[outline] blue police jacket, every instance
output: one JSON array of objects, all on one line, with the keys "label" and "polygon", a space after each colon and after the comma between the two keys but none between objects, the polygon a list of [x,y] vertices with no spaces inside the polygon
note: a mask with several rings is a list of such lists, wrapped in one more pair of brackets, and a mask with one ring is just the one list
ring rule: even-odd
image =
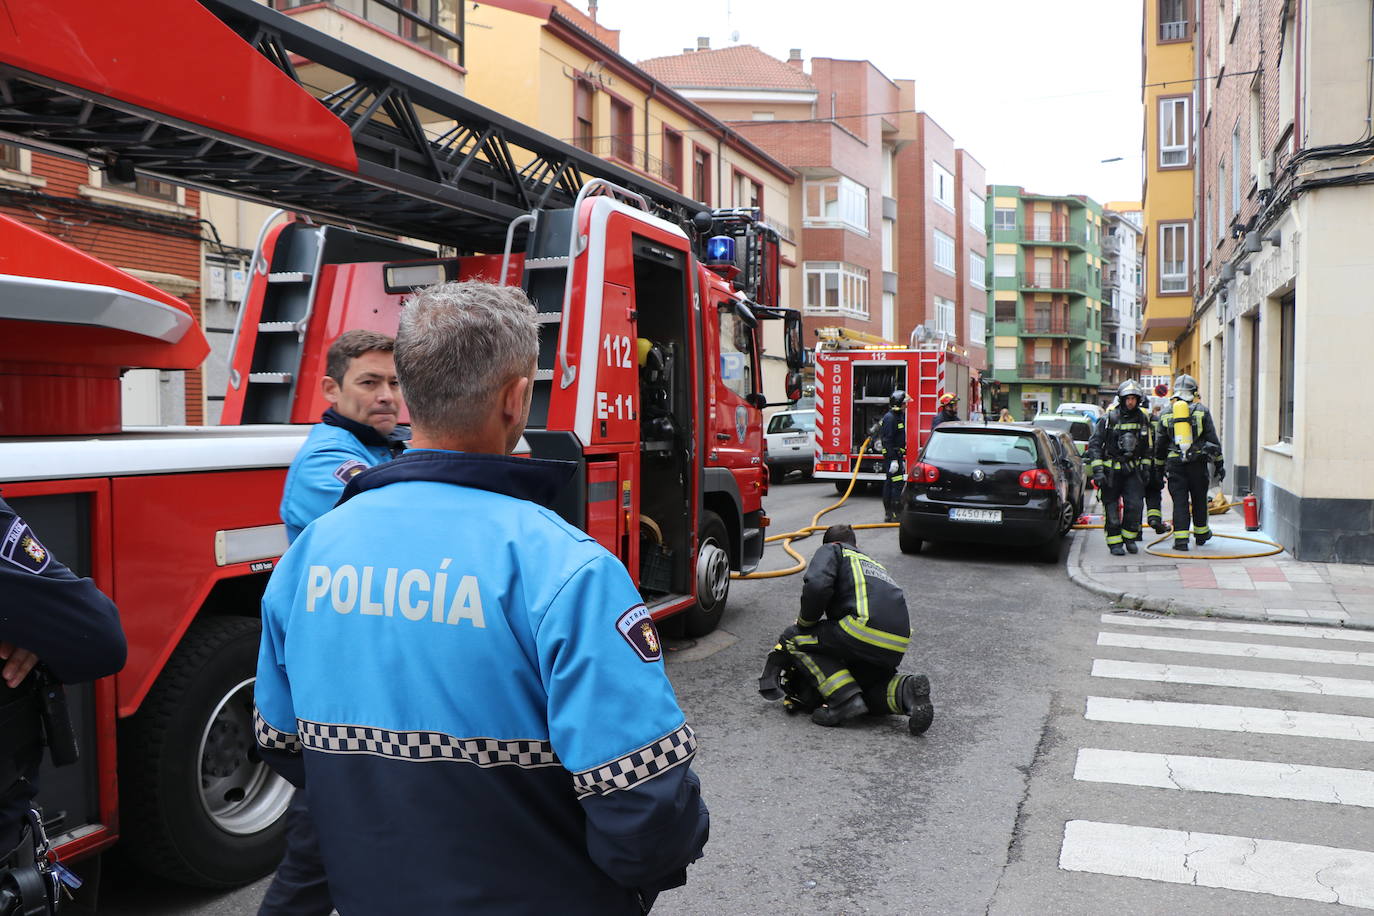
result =
[{"label": "blue police jacket", "polygon": [[615,557],[546,507],[574,470],[569,463],[425,449],[362,472],[351,480],[338,507],[309,525],[283,557],[266,588],[256,696],[257,739],[266,760],[306,791],[335,902],[341,913],[639,914],[658,891],[681,884],[707,839],[709,819],[690,763],[697,746],[664,671],[657,632],[630,577]]},{"label": "blue police jacket", "polygon": [[384,436],[372,427],[342,416],[330,407],[312,430],[289,468],[279,514],[286,526],[288,542],[294,541],[308,524],[332,508],[353,476],[365,469],[390,460],[408,431],[400,427],[390,436]]}]

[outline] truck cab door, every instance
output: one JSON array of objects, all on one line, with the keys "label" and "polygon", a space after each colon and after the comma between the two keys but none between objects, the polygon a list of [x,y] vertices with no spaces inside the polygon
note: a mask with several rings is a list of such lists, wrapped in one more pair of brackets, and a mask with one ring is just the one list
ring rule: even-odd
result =
[{"label": "truck cab door", "polygon": [[762,414],[757,404],[761,386],[755,329],[736,309],[733,298],[719,296],[719,291],[708,287],[704,292],[708,299],[707,307],[703,309],[703,327],[708,364],[710,409],[707,449],[707,466],[726,468],[735,476],[745,511],[756,509],[761,496]]}]

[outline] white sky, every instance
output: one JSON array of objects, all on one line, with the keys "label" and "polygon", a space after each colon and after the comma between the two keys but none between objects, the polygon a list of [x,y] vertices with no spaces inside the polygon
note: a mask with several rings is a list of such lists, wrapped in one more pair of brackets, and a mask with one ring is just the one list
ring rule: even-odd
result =
[{"label": "white sky", "polygon": [[[808,62],[813,56],[871,60],[887,77],[914,79],[918,104],[987,168],[988,182],[1019,185],[1040,193],[1085,193],[1098,201],[1141,198],[1141,0],[1054,0],[1048,4],[1018,0],[770,0],[599,0],[598,22],[621,31],[621,53],[632,61],[677,53],[696,44],[697,36],[710,36],[712,49],[750,43],[783,60],[797,46]],[[585,11],[588,0],[571,0]]]}]

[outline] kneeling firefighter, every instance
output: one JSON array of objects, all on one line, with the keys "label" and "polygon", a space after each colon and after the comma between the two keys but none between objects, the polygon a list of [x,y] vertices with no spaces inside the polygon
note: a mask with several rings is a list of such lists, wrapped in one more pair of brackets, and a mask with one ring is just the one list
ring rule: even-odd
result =
[{"label": "kneeling firefighter", "polygon": [[880,421],[879,434],[880,444],[883,451],[885,473],[882,495],[884,511],[884,522],[894,522],[899,520],[901,494],[905,481],[906,429],[906,417],[905,408],[908,398],[905,391],[899,389],[893,392],[889,399],[890,407]]},{"label": "kneeling firefighter", "polygon": [[896,672],[910,641],[910,623],[904,595],[881,564],[857,550],[853,528],[838,524],[826,530],[823,545],[814,555],[805,574],[798,622],[783,632],[767,660],[759,692],[770,700],[785,699],[788,710],[811,711],[814,723],[831,728],[866,713],[908,715],[911,734],[924,733],[933,719],[929,679],[924,675],[904,675]]},{"label": "kneeling firefighter", "polygon": [[1197,399],[1197,381],[1191,376],[1183,373],[1174,380],[1170,409],[1164,415],[1155,457],[1164,459],[1168,488],[1173,504],[1174,550],[1187,551],[1190,520],[1193,537],[1198,546],[1205,544],[1212,535],[1209,525],[1207,492],[1214,472],[1219,483],[1225,476],[1221,445],[1211,414]]},{"label": "kneeling firefighter", "polygon": [[1118,388],[1117,405],[1098,421],[1086,450],[1093,480],[1100,490],[1104,509],[1104,527],[1107,543],[1112,555],[1137,554],[1147,482],[1153,470],[1153,452],[1152,429],[1148,415],[1140,407],[1145,394],[1135,381],[1126,379]]}]

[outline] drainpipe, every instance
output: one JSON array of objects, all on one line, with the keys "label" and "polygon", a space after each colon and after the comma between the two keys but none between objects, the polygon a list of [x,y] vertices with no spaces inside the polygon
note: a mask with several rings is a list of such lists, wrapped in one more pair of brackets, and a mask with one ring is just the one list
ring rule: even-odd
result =
[{"label": "drainpipe", "polygon": [[[644,171],[651,174],[649,159],[650,115],[650,104],[656,94],[657,83],[652,81],[644,105],[644,141],[645,145],[643,149]],[[593,9],[595,9],[595,0],[593,0]]]}]

